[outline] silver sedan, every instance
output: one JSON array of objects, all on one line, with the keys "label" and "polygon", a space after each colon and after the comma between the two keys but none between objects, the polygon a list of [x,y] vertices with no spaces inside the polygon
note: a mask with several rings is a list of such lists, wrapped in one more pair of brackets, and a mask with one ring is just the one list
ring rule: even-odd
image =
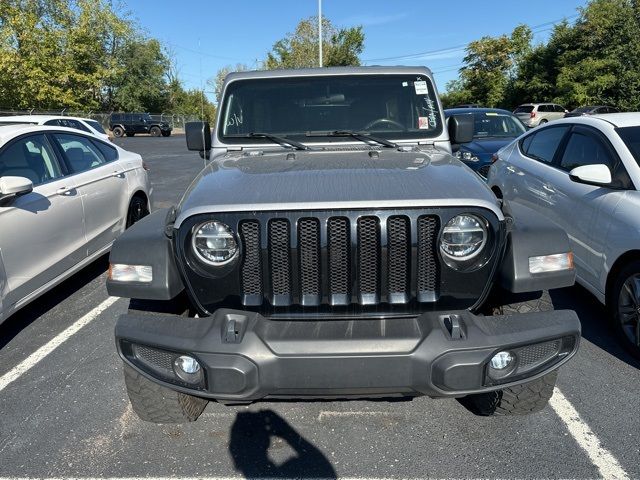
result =
[{"label": "silver sedan", "polygon": [[126,151],[110,143],[70,128],[24,125],[0,126],[0,323],[11,314],[105,253],[124,229],[149,212],[151,191],[145,165],[140,155]]},{"label": "silver sedan", "polygon": [[630,352],[640,359],[640,113],[621,113],[602,116],[567,118],[529,132],[498,152],[496,161],[489,170],[488,183],[497,195],[510,201],[527,205],[542,213],[566,230],[572,243],[578,282],[595,295],[607,308],[623,343],[628,347]]}]

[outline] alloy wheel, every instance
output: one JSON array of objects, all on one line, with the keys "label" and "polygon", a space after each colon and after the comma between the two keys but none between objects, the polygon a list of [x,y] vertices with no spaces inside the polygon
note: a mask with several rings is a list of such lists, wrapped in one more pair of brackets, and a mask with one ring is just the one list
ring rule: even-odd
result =
[{"label": "alloy wheel", "polygon": [[640,274],[634,274],[626,279],[622,287],[618,301],[618,319],[622,331],[631,343],[640,349]]}]

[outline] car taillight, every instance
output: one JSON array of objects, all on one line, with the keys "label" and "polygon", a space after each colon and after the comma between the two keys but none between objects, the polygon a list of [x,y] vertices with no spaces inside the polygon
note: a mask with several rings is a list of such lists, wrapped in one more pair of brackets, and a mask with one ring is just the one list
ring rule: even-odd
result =
[{"label": "car taillight", "polygon": [[535,118],[536,114],[535,110],[534,112],[533,110],[530,114],[530,118]]}]

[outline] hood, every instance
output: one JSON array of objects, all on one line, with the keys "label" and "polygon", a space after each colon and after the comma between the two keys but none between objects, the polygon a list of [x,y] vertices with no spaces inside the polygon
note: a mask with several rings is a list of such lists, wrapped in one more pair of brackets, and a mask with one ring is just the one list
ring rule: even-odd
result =
[{"label": "hood", "polygon": [[181,200],[175,225],[179,226],[185,218],[194,214],[229,211],[315,210],[348,208],[397,208],[445,206],[479,206],[492,210],[499,218],[503,217],[492,192],[482,180],[465,165],[450,155],[435,149],[403,151],[394,149],[370,150],[349,150],[285,151],[281,149],[269,152],[243,151],[225,153],[215,158],[194,180]]},{"label": "hood", "polygon": [[495,153],[500,149],[512,142],[516,137],[504,137],[502,138],[479,138],[475,139],[471,142],[462,145],[463,148],[473,153],[482,153],[491,154]]}]

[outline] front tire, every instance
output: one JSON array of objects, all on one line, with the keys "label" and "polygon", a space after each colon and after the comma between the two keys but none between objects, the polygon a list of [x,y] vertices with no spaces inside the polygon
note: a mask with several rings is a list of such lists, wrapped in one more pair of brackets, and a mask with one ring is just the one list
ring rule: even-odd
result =
[{"label": "front tire", "polygon": [[607,301],[607,306],[609,314],[613,321],[615,331],[621,342],[628,352],[636,358],[640,360],[640,261],[636,260],[631,262],[619,272],[612,286],[610,295]]},{"label": "front tire", "polygon": [[163,131],[162,134],[163,137],[169,137],[171,135],[171,131]]},{"label": "front tire", "polygon": [[125,133],[124,129],[122,129],[121,127],[115,126],[112,131],[115,137],[117,138],[121,138]]}]

